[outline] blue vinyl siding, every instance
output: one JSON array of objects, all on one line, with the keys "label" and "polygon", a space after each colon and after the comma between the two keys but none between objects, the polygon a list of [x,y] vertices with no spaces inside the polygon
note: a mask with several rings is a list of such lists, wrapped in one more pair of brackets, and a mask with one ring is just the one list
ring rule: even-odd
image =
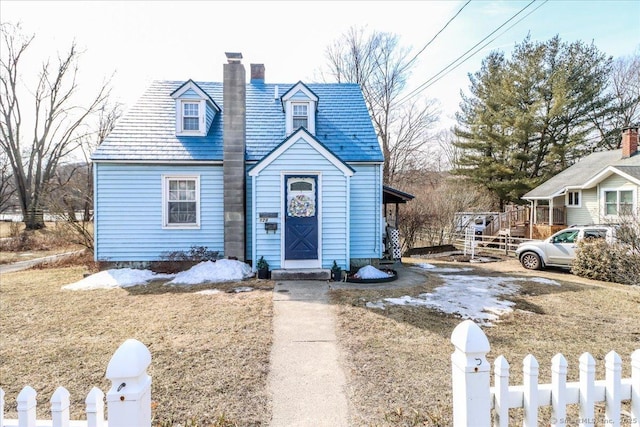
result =
[{"label": "blue vinyl siding", "polygon": [[[321,227],[320,236],[322,268],[330,268],[334,259],[345,268],[348,264],[347,242],[348,234],[348,210],[347,205],[348,177],[304,140],[300,139],[264,169],[255,177],[256,189],[256,200],[254,225],[256,246],[253,254],[258,259],[263,255],[273,269],[281,269],[281,241],[283,237],[284,220],[283,191],[284,184],[282,180],[282,174],[318,174],[319,202],[321,206],[319,222]],[[278,212],[278,229],[276,233],[266,233],[263,225],[257,221],[259,212]]]},{"label": "blue vinyl siding", "polygon": [[253,233],[252,220],[252,208],[253,204],[252,199],[252,182],[251,177],[248,176],[248,171],[251,165],[246,165],[247,174],[245,177],[246,196],[245,215],[245,260],[252,260],[252,266],[258,261],[252,259],[252,237]]},{"label": "blue vinyl siding", "polygon": [[[96,239],[95,258],[99,261],[148,261],[161,260],[166,253],[178,250],[187,250],[193,246],[205,246],[210,250],[218,251],[223,255],[223,202],[222,166],[211,165],[197,166],[137,165],[98,163],[95,166],[96,183],[95,188],[96,211],[95,218]],[[162,229],[162,184],[163,176],[172,174],[195,175],[200,176],[200,229]]]},{"label": "blue vinyl siding", "polygon": [[350,246],[351,258],[382,258],[382,168],[380,164],[359,165],[350,164],[357,171],[351,179],[351,189]]}]

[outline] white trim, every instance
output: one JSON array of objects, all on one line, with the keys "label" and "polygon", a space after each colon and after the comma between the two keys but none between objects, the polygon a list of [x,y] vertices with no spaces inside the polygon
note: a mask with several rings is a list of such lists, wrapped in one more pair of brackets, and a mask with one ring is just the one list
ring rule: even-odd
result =
[{"label": "white trim", "polygon": [[[162,229],[199,229],[200,227],[201,216],[200,209],[201,204],[200,201],[200,174],[162,174]],[[168,193],[169,189],[168,182],[172,180],[195,180],[196,201],[196,222],[188,224],[170,224],[168,221]]]},{"label": "white trim", "polygon": [[252,183],[252,213],[251,217],[252,237],[252,271],[257,271],[257,267],[256,267],[258,259],[257,258],[257,228],[258,224],[257,211],[257,200],[256,198],[257,194],[256,187],[257,177],[251,177]]},{"label": "white trim", "polygon": [[609,166],[586,182],[581,186],[582,189],[586,189],[591,188],[598,184],[613,174],[616,174],[636,185],[640,185],[640,179],[634,177],[618,169],[614,166]]},{"label": "white trim", "polygon": [[275,160],[301,139],[308,143],[314,149],[338,169],[346,176],[352,176],[355,172],[332,153],[303,130],[299,130],[286,141],[259,162],[254,168],[249,171],[249,176],[255,176],[259,175],[261,171],[267,167]]},{"label": "white trim", "polygon": [[[618,187],[607,187],[601,188],[599,193],[600,197],[600,201],[601,217],[608,220],[620,218],[620,192],[632,191],[632,212],[638,212],[638,195],[637,188],[630,185],[626,186],[622,185],[624,186]],[[607,214],[606,206],[606,198],[605,196],[607,192],[617,192],[616,205],[617,214]]]},{"label": "white trim", "polygon": [[[310,268],[321,268],[323,260],[322,256],[323,252],[322,236],[323,232],[322,223],[322,209],[323,205],[322,198],[322,192],[323,188],[322,181],[322,172],[318,171],[300,170],[289,170],[285,171],[280,171],[281,210],[280,214],[282,231],[280,237],[280,246],[281,268],[284,269]],[[286,260],[285,253],[286,227],[286,205],[285,188],[286,184],[285,177],[290,175],[315,176],[317,181],[316,185],[317,201],[316,209],[318,236],[317,260]]]},{"label": "white trim", "polygon": [[310,100],[314,102],[318,102],[318,97],[311,92],[302,82],[298,82],[285,93],[281,98],[283,102],[287,102],[299,91],[303,92],[306,97]]},{"label": "white trim", "polygon": [[96,160],[92,160],[93,164],[98,164],[102,163],[109,164],[140,164],[163,165],[169,166],[192,165],[222,165],[224,161],[198,161],[194,160],[190,161],[175,160],[177,161],[161,160]]},{"label": "white trim", "polygon": [[[185,98],[185,99],[180,98],[176,100],[176,136],[204,136],[207,134],[206,117],[206,100],[202,99]],[[184,104],[198,104],[198,130],[183,130],[183,118]]]}]

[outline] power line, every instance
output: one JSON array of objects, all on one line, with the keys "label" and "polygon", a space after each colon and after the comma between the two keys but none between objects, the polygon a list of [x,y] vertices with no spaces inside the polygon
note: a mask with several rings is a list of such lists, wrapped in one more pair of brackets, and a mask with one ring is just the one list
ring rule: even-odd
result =
[{"label": "power line", "polygon": [[[515,14],[493,31],[437,73],[408,94],[397,102],[399,103],[403,103],[434,84],[450,72],[454,70],[505,33],[537,10],[549,0],[544,0],[541,4],[521,18],[505,30],[465,58],[466,55],[498,31],[538,0],[533,0]],[[459,64],[455,64],[463,58],[464,58]]]},{"label": "power line", "polygon": [[472,0],[468,0],[455,14],[452,18],[450,18],[447,22],[434,36],[431,40],[429,40],[423,48],[407,63],[407,66],[410,66],[417,58],[448,26],[462,11],[471,1]]}]

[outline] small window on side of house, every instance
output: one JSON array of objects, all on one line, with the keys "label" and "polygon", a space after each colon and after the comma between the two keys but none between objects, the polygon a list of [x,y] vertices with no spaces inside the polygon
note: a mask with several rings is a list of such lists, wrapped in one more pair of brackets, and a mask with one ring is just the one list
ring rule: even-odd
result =
[{"label": "small window on side of house", "polygon": [[567,193],[567,206],[570,207],[580,207],[581,205],[581,196],[580,191],[571,191]]},{"label": "small window on side of house", "polygon": [[200,218],[199,207],[200,203],[199,184],[199,176],[163,176],[163,228],[197,228],[200,224]]}]

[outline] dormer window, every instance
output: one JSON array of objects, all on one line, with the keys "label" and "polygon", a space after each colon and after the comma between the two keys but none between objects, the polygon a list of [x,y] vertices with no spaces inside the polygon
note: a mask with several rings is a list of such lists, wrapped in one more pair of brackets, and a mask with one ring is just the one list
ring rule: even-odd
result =
[{"label": "dormer window", "polygon": [[316,129],[316,125],[315,121],[318,102],[318,97],[303,83],[299,82],[287,91],[281,98],[284,114],[285,112],[285,129],[286,135],[290,135],[301,127],[304,127],[311,135],[315,135]]},{"label": "dormer window", "polygon": [[292,114],[293,126],[293,130],[297,129],[301,127],[308,128],[309,117],[308,114],[308,104],[292,103],[293,110]]},{"label": "dormer window", "polygon": [[175,111],[176,115],[175,124],[176,135],[183,136],[206,136],[216,114],[222,110],[216,103],[203,89],[190,79],[171,94],[175,101]]},{"label": "dormer window", "polygon": [[183,109],[182,114],[182,131],[199,131],[200,129],[199,122],[200,124],[199,103],[193,102],[183,102],[182,105]]}]

